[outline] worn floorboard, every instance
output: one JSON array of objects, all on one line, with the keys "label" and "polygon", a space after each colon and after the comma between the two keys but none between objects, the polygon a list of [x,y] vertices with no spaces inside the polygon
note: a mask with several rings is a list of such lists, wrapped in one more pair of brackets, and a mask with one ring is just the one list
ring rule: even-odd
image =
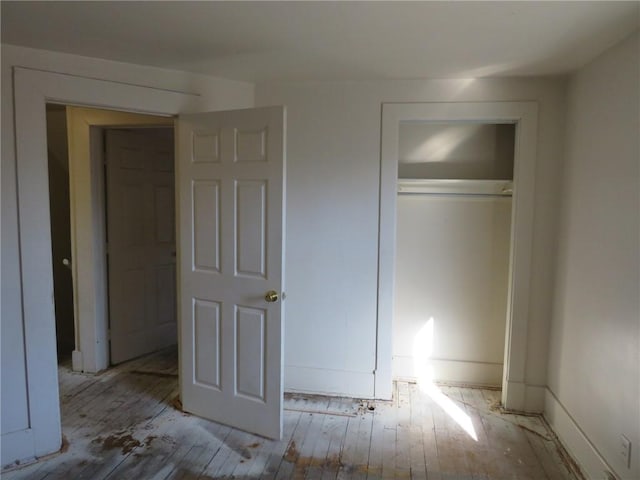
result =
[{"label": "worn floorboard", "polygon": [[[285,399],[284,432],[282,441],[272,441],[176,410],[178,388],[177,351],[168,349],[115,367],[97,376],[71,372],[69,361],[58,366],[63,430],[67,445],[62,452],[27,466],[2,473],[2,480],[122,479],[143,480],[208,480],[220,478],[255,479],[361,480],[402,479],[454,480],[582,480],[573,470],[545,422],[538,416],[506,414],[499,407],[500,391],[443,385],[424,390],[412,383],[398,382],[394,385],[394,400],[389,402],[372,402],[355,399],[287,394]],[[461,421],[471,427],[475,439],[459,425]],[[458,420],[449,412],[452,408],[458,412]]]}]

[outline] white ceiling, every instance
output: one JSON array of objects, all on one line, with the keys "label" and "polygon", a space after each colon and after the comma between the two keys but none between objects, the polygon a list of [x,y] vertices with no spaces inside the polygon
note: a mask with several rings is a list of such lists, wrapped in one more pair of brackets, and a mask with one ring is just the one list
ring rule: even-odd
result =
[{"label": "white ceiling", "polygon": [[582,66],[604,50],[638,29],[640,22],[640,2],[474,2],[80,2],[12,2],[3,0],[1,4],[2,42],[113,60],[190,71],[252,82],[284,80],[344,80],[542,75],[565,74]]}]

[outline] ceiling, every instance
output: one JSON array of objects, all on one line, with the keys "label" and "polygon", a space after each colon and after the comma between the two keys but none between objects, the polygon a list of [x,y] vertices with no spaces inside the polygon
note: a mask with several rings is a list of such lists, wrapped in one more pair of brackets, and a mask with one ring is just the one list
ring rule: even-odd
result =
[{"label": "ceiling", "polygon": [[2,0],[1,5],[1,39],[5,43],[120,61],[176,69],[253,82],[300,80],[338,80],[483,77],[490,76],[532,76],[565,74],[578,68],[640,27],[640,2],[599,1],[595,2],[296,2],[91,2],[15,2]]}]

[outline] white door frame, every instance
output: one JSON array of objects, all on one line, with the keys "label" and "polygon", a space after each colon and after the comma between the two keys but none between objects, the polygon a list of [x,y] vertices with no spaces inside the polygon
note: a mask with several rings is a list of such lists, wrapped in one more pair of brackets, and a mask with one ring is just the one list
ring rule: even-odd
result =
[{"label": "white door frame", "polygon": [[396,228],[396,208],[399,126],[401,121],[499,123],[516,123],[514,162],[514,191],[512,199],[511,245],[510,252],[509,281],[502,391],[502,402],[506,409],[525,411],[529,406],[526,379],[527,330],[529,319],[529,299],[534,211],[534,193],[537,133],[537,102],[443,102],[439,103],[385,103],[382,109],[379,249],[377,345],[376,351],[375,398],[390,399],[392,394],[392,336],[395,272]]},{"label": "white door frame", "polygon": [[103,141],[101,133],[103,128],[122,126],[174,126],[173,118],[91,108],[69,107],[67,111],[67,127],[69,142],[69,162],[70,182],[72,266],[75,328],[75,346],[72,359],[73,370],[94,373],[109,367],[108,314],[106,252],[106,230],[103,158]]},{"label": "white door frame", "polygon": [[[83,105],[116,110],[170,116],[181,113],[198,111],[199,95],[172,91],[18,67],[13,67],[17,183],[19,212],[19,235],[24,335],[28,394],[29,429],[20,432],[20,443],[12,443],[10,456],[14,458],[38,457],[58,450],[61,444],[61,434],[55,332],[55,319],[53,293],[46,130],[46,102],[72,105]],[[3,438],[3,458],[7,438]]]}]

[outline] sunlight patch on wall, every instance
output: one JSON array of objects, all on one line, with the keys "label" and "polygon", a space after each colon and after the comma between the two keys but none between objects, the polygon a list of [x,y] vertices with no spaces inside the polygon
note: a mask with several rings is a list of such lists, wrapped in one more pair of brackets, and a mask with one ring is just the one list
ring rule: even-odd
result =
[{"label": "sunlight patch on wall", "polygon": [[409,163],[420,162],[418,163],[441,162],[450,160],[453,152],[466,142],[477,137],[482,133],[484,125],[478,124],[467,124],[461,125],[438,126],[440,131],[426,138],[421,144],[416,146],[410,151],[405,153],[401,161]]}]

